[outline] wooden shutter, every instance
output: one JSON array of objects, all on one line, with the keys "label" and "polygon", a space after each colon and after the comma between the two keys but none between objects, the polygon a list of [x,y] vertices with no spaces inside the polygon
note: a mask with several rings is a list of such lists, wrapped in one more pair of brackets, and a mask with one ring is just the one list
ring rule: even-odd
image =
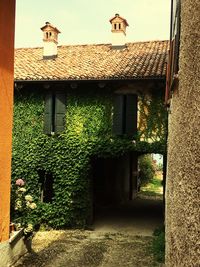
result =
[{"label": "wooden shutter", "polygon": [[174,56],[174,73],[177,74],[179,70],[179,54],[180,38],[180,7],[181,9],[180,4],[180,3],[178,0],[177,4],[176,15],[176,26],[175,39]]},{"label": "wooden shutter", "polygon": [[125,133],[130,136],[132,136],[136,134],[137,132],[137,95],[132,94],[130,95],[126,95],[126,116],[125,121],[126,119],[125,128]]},{"label": "wooden shutter", "polygon": [[168,61],[166,69],[166,82],[165,97],[165,105],[168,105],[168,101],[170,97],[169,95],[170,89],[170,69],[171,65],[170,67],[171,61],[171,54],[169,49],[168,52]]},{"label": "wooden shutter", "polygon": [[51,134],[52,128],[52,120],[53,104],[53,98],[52,93],[47,93],[45,97],[44,115],[44,133],[47,134]]},{"label": "wooden shutter", "polygon": [[65,125],[66,107],[66,94],[62,92],[56,92],[55,99],[55,133],[59,134],[60,133],[65,130]]},{"label": "wooden shutter", "polygon": [[116,95],[115,94],[114,99],[113,122],[113,134],[118,135],[122,135],[124,132],[123,127],[124,129],[123,122],[124,124],[123,120],[124,114],[123,116],[124,110],[124,95]]}]

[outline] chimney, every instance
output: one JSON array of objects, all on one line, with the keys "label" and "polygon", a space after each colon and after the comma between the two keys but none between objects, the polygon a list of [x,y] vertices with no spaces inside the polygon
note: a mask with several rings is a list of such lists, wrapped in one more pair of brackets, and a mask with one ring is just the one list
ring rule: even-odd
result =
[{"label": "chimney", "polygon": [[111,29],[112,35],[112,48],[118,49],[125,48],[126,46],[126,27],[129,26],[127,21],[118,14],[114,14],[116,15],[111,19],[110,18],[110,22],[112,26],[112,31]]},{"label": "chimney", "polygon": [[57,49],[58,39],[58,35],[60,32],[59,30],[48,22],[45,23],[47,24],[40,29],[43,31],[43,59],[53,59],[57,57]]}]

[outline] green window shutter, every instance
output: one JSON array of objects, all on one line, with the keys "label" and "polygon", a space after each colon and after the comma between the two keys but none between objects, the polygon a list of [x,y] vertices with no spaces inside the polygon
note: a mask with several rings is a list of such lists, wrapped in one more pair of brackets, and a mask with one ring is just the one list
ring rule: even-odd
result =
[{"label": "green window shutter", "polygon": [[58,134],[64,131],[65,127],[65,123],[66,109],[66,94],[62,92],[57,92],[55,96],[55,133],[59,133]]},{"label": "green window shutter", "polygon": [[126,95],[126,122],[125,133],[130,136],[135,135],[137,132],[137,95],[131,94],[130,95]]},{"label": "green window shutter", "polygon": [[44,133],[47,134],[51,134],[52,128],[52,116],[53,104],[53,100],[52,93],[48,93],[45,95],[45,99],[44,114]]},{"label": "green window shutter", "polygon": [[124,132],[124,95],[115,95],[114,97],[114,101],[113,118],[113,134],[116,135],[122,135]]}]

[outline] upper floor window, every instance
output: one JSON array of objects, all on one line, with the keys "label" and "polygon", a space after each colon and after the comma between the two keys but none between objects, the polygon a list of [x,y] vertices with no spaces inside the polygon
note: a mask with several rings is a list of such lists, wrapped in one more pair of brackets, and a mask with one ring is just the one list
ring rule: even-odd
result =
[{"label": "upper floor window", "polygon": [[65,127],[66,107],[66,96],[64,92],[59,92],[57,91],[55,92],[51,91],[53,92],[48,92],[45,97],[44,119],[44,133],[49,134],[55,133],[58,134],[64,131]]},{"label": "upper floor window", "polygon": [[169,52],[167,69],[166,78],[166,86],[165,103],[168,105],[170,103],[169,101],[172,95],[172,91],[176,88],[177,82],[177,76],[179,69],[179,56],[180,40],[180,36],[181,22],[180,18],[181,8],[180,0],[174,0],[172,7],[171,13],[171,17],[170,38],[170,47]]},{"label": "upper floor window", "polygon": [[128,94],[126,95],[115,95],[114,99],[113,126],[113,133],[117,135],[121,135],[125,134],[131,136],[136,134],[137,132],[137,95],[132,94]]}]

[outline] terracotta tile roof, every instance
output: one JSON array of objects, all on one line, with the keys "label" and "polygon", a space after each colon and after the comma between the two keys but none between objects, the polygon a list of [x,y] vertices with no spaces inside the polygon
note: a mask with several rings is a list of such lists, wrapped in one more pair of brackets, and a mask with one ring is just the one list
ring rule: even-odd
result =
[{"label": "terracotta tile roof", "polygon": [[165,75],[168,45],[168,41],[151,41],[149,42],[128,43],[126,48],[120,50],[116,49],[112,49],[110,44],[90,45],[81,45],[59,46],[58,49],[58,55],[57,59],[43,60],[43,48],[21,48],[15,50],[15,80],[82,80],[133,79],[156,78],[164,78]]}]

